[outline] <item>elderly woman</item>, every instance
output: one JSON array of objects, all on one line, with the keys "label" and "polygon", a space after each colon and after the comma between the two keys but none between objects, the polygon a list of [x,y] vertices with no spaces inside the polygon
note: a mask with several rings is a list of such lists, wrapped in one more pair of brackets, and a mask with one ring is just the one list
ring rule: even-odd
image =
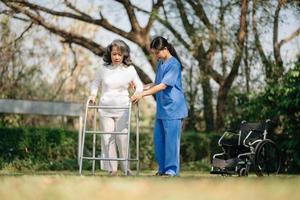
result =
[{"label": "elderly woman", "polygon": [[[134,67],[131,65],[130,52],[129,46],[123,40],[114,40],[111,44],[107,46],[103,59],[105,63],[104,65],[100,67],[95,79],[92,84],[91,91],[90,102],[94,103],[100,85],[101,89],[100,106],[128,106],[129,102],[130,102],[128,89],[130,84],[134,84],[137,92],[141,92],[143,89],[143,85],[140,80]],[[127,132],[128,114],[128,110],[124,110],[112,109],[108,110],[100,109],[100,127],[101,131],[110,132]],[[101,141],[101,153],[102,158],[125,158],[126,155],[128,135],[103,134]],[[108,171],[110,175],[117,175],[118,165],[118,161],[101,161],[101,169]],[[125,169],[125,162],[121,161],[121,166],[124,172]],[[118,157],[116,147],[118,148],[119,155]],[[127,174],[131,174],[130,169]]]}]

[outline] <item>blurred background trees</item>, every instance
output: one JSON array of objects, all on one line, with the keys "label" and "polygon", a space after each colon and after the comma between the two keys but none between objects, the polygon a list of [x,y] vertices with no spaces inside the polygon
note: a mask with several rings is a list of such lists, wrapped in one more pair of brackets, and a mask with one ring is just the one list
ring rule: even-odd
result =
[{"label": "blurred background trees", "polygon": [[[20,0],[12,1],[1,0],[2,39],[4,41],[1,46],[6,55],[2,61],[6,65],[1,69],[5,75],[0,78],[7,86],[3,91],[11,93],[5,98],[26,98],[56,100],[82,101],[87,93],[89,83],[93,78],[91,66],[95,69],[103,53],[103,49],[109,41],[102,42],[99,35],[103,29],[117,37],[122,38],[137,46],[137,50],[140,54],[134,61],[141,60],[151,66],[152,72],[140,64],[135,64],[143,83],[149,83],[154,79],[151,73],[155,72],[156,62],[152,55],[149,47],[151,39],[154,35],[163,35],[173,42],[180,53],[185,66],[184,76],[186,93],[189,106],[189,117],[187,121],[188,129],[211,131],[220,130],[231,121],[231,113],[235,112],[231,92],[249,93],[258,91],[253,89],[259,84],[261,88],[282,78],[291,60],[296,58],[296,52],[289,52],[289,59],[284,60],[285,52],[281,51],[282,47],[294,41],[299,40],[300,26],[297,22],[299,15],[299,2],[280,0],[260,1],[254,0],[232,1],[220,0],[212,2],[204,0],[200,1],[182,0],[171,1],[167,0],[161,0],[145,2],[125,1],[85,2],[64,0],[51,2],[47,1],[41,2]],[[37,93],[33,83],[47,87],[48,94],[43,92],[40,97],[36,94],[16,96],[19,85],[27,85],[22,83],[22,76],[33,82],[29,88],[21,92]],[[28,37],[33,42],[30,56],[22,55],[26,53],[22,49],[30,46],[22,41]],[[15,63],[11,65],[13,75],[9,78],[5,76],[8,67],[7,55]],[[24,27],[24,31],[11,32],[10,27],[17,24]],[[292,30],[286,31],[285,23],[293,23]],[[47,35],[42,38],[32,30],[38,30]],[[15,57],[19,53],[19,62]],[[7,22],[14,20],[14,25]],[[22,57],[26,58],[26,62],[22,61]],[[45,78],[51,73],[56,74]],[[46,55],[41,55],[43,50]],[[19,36],[14,32],[20,32]]]},{"label": "blurred background trees", "polygon": [[[89,92],[89,86],[94,77],[97,66],[101,64],[104,47],[116,38],[124,39],[131,46],[134,64],[142,81],[148,83],[153,81],[156,68],[156,61],[149,48],[151,39],[158,34],[166,37],[176,48],[184,64],[183,77],[189,111],[189,116],[186,120],[185,126],[186,130],[197,132],[220,132],[227,126],[236,126],[241,120],[260,121],[270,118],[276,122],[276,134],[287,139],[281,144],[283,148],[290,150],[294,148],[300,135],[298,126],[300,118],[299,109],[300,96],[297,87],[299,81],[300,31],[300,3],[296,0],[218,0],[214,1],[204,0],[158,0],[152,1],[122,0],[95,1],[57,0],[53,1],[19,0],[0,0],[0,75],[1,98],[84,102]],[[46,124],[51,119],[5,115],[1,114],[1,125]],[[152,101],[148,98],[142,105],[145,115],[141,117],[149,127],[154,116],[147,110],[154,110]],[[74,127],[73,119],[62,119],[63,123],[67,122]],[[300,157],[296,157],[297,162],[300,167]]]}]

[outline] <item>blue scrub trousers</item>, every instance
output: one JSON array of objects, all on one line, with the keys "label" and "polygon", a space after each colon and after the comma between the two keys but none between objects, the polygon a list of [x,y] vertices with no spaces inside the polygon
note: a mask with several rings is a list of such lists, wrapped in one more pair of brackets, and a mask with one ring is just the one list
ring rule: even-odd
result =
[{"label": "blue scrub trousers", "polygon": [[179,175],[180,165],[180,143],[181,131],[182,119],[156,119],[154,131],[154,135],[155,157],[159,167],[158,173],[165,173],[173,175]]}]

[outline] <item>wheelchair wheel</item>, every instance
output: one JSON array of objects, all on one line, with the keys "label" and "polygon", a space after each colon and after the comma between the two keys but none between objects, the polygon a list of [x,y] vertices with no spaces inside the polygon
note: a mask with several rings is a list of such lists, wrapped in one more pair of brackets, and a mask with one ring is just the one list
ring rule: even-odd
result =
[{"label": "wheelchair wheel", "polygon": [[243,177],[244,176],[248,176],[248,172],[246,168],[244,167],[242,168],[241,168],[238,174],[238,176]]},{"label": "wheelchair wheel", "polygon": [[267,139],[262,141],[256,146],[255,152],[254,165],[254,169],[258,177],[259,176],[264,176],[275,175],[279,173],[280,167],[280,155],[279,150],[275,143],[271,140]]}]

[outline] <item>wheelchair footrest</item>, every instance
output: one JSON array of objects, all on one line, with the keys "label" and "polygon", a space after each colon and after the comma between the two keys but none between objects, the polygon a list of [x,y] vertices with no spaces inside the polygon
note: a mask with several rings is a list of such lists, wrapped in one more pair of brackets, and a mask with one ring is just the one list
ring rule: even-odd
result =
[{"label": "wheelchair footrest", "polygon": [[238,161],[237,160],[237,158],[235,158],[224,160],[226,159],[213,158],[212,163],[212,165],[213,167],[222,168],[220,169],[225,168],[237,166],[236,165]]},{"label": "wheelchair footrest", "polygon": [[209,174],[214,174],[229,175],[234,175],[235,173],[235,171],[220,170],[214,170],[209,172],[211,173]]}]

